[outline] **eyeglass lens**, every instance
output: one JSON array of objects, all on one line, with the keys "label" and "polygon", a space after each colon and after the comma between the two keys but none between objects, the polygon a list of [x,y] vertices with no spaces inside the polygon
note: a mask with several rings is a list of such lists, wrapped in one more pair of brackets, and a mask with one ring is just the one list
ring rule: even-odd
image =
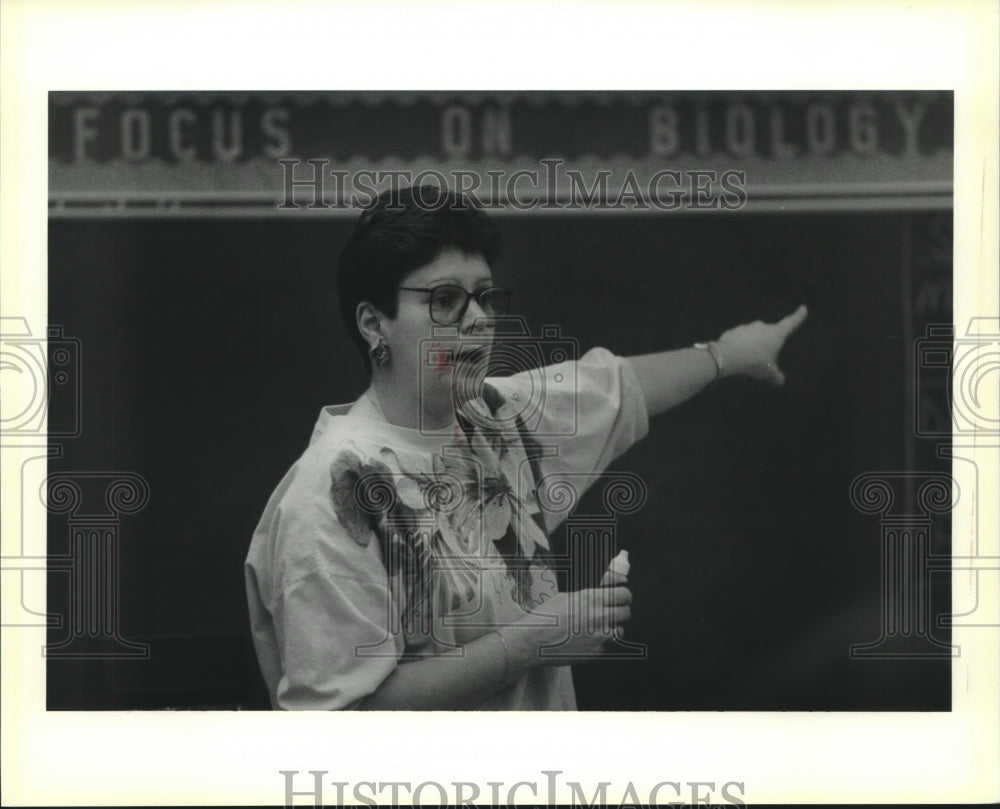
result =
[{"label": "eyeglass lens", "polygon": [[491,316],[497,316],[506,314],[509,306],[510,294],[507,290],[498,287],[485,289],[471,296],[460,286],[443,285],[434,289],[431,298],[431,315],[436,322],[446,324],[454,323],[463,315],[469,298],[473,296],[485,314]]}]

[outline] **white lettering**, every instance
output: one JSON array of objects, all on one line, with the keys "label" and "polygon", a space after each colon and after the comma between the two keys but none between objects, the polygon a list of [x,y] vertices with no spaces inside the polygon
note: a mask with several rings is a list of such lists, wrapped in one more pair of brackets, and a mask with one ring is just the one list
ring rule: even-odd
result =
[{"label": "white lettering", "polygon": [[[218,109],[213,112],[212,124],[213,152],[215,157],[224,162],[234,162],[239,158],[243,150],[242,141],[242,118],[239,110],[230,110],[227,128],[224,110]],[[228,143],[226,142],[228,134]]]},{"label": "white lettering", "polygon": [[918,153],[918,129],[926,111],[925,104],[916,103],[912,109],[908,109],[898,102],[895,106],[898,117],[903,127],[905,140],[904,155],[913,156]]},{"label": "white lettering", "polygon": [[487,107],[483,113],[482,150],[485,155],[509,155],[512,151],[512,131],[509,114],[509,110],[505,107],[499,108]]},{"label": "white lettering", "polygon": [[680,145],[680,138],[677,130],[678,122],[678,116],[676,110],[672,107],[664,105],[658,105],[651,108],[649,117],[650,139],[650,148],[654,155],[671,156],[677,151]]},{"label": "white lettering", "polygon": [[805,119],[806,140],[811,155],[829,155],[833,151],[835,143],[834,124],[834,112],[827,104],[811,104],[806,108]]},{"label": "white lettering", "polygon": [[788,158],[796,155],[798,150],[795,146],[784,141],[784,118],[782,109],[778,106],[772,106],[770,110],[771,144],[771,152],[774,157],[779,158]]},{"label": "white lettering", "polygon": [[442,112],[441,130],[443,151],[450,157],[461,157],[466,155],[471,148],[472,134],[472,125],[471,114],[467,108],[453,105],[445,108]]},{"label": "white lettering", "polygon": [[740,103],[727,108],[725,122],[725,141],[728,149],[734,156],[752,157],[754,153],[755,123],[753,109]]},{"label": "white lettering", "polygon": [[99,112],[96,108],[83,107],[74,110],[73,120],[74,142],[74,160],[78,162],[87,158],[86,145],[96,139],[97,132],[94,124]]},{"label": "white lettering", "polygon": [[132,161],[139,161],[149,159],[151,147],[151,122],[150,115],[146,110],[132,109],[124,112],[121,119],[121,152],[123,157]]},{"label": "white lettering", "polygon": [[184,134],[182,130],[182,125],[190,125],[196,123],[196,116],[192,110],[179,108],[170,113],[168,120],[168,136],[170,152],[179,160],[193,160],[197,154],[194,145],[184,146]]},{"label": "white lettering", "polygon": [[711,150],[709,121],[707,108],[703,105],[698,105],[695,112],[695,151],[700,156],[707,156]]},{"label": "white lettering", "polygon": [[848,137],[852,150],[860,154],[867,155],[872,154],[876,151],[878,144],[878,135],[876,125],[876,112],[870,104],[860,104],[850,107],[848,115]]},{"label": "white lettering", "polygon": [[268,158],[277,159],[287,156],[291,148],[291,139],[286,127],[288,123],[288,111],[284,108],[270,108],[261,115],[261,129],[265,137],[270,141],[263,144],[263,152]]}]

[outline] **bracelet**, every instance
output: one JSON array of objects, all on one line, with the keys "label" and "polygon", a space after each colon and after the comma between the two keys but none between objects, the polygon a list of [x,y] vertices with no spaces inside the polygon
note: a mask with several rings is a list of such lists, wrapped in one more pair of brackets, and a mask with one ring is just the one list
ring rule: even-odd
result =
[{"label": "bracelet", "polygon": [[492,633],[497,635],[500,639],[503,646],[504,654],[504,660],[503,683],[505,687],[508,683],[510,672],[510,661],[509,648],[506,640],[499,630],[493,629]]},{"label": "bracelet", "polygon": [[716,366],[716,375],[713,382],[717,381],[721,378],[723,371],[723,362],[721,354],[715,341],[704,343],[696,343],[692,346],[698,349],[707,350],[711,355]]}]

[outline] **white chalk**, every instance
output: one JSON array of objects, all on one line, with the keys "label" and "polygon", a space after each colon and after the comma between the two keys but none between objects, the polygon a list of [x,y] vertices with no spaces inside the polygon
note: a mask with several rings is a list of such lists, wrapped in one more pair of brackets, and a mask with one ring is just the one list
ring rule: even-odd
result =
[{"label": "white chalk", "polygon": [[611,562],[608,569],[613,572],[623,576],[627,576],[630,569],[630,565],[628,555],[628,551],[622,550]]}]

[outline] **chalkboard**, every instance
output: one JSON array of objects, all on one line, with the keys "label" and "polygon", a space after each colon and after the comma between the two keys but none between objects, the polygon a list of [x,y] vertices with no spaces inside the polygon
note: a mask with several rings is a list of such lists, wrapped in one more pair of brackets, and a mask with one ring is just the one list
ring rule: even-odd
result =
[{"label": "chalkboard", "polygon": [[[950,258],[918,270],[941,287],[932,311],[915,320],[913,234],[950,232],[950,215],[910,212],[679,216],[503,216],[504,252],[496,276],[515,291],[514,308],[534,330],[554,323],[583,350],[600,345],[624,356],[689,345],[741,322],[777,319],[806,302],[811,315],[781,357],[789,382],[779,389],[728,379],[652,422],[650,435],[614,464],[642,476],[650,494],[642,510],[617,519],[617,539],[631,553],[634,606],[628,639],[647,645],[646,658],[582,665],[575,672],[580,708],[630,710],[947,710],[951,702],[948,658],[907,661],[851,659],[849,648],[878,638],[882,619],[879,521],[851,503],[852,480],[867,472],[913,468],[947,472],[947,461],[913,447],[913,341],[929,321],[950,323]],[[356,399],[367,383],[363,367],[339,320],[334,280],[336,257],[352,226],[350,218],[173,220],[111,217],[94,220],[54,219],[49,226],[49,322],[79,342],[80,400],[53,398],[54,420],[79,406],[80,436],[64,441],[62,457],[49,459],[50,473],[88,469],[136,473],[148,484],[148,504],[118,521],[118,634],[149,653],[111,660],[50,657],[46,668],[49,709],[266,707],[249,639],[242,567],[251,534],[270,492],[305,447],[321,406]],[[48,575],[49,613],[71,614],[70,576],[54,567]],[[51,513],[48,524],[49,554],[70,554],[71,530],[65,514]],[[938,611],[948,607],[946,575],[927,594]],[[946,522],[935,526],[937,550],[949,547]],[[73,630],[66,622],[48,632],[54,645]]]}]

